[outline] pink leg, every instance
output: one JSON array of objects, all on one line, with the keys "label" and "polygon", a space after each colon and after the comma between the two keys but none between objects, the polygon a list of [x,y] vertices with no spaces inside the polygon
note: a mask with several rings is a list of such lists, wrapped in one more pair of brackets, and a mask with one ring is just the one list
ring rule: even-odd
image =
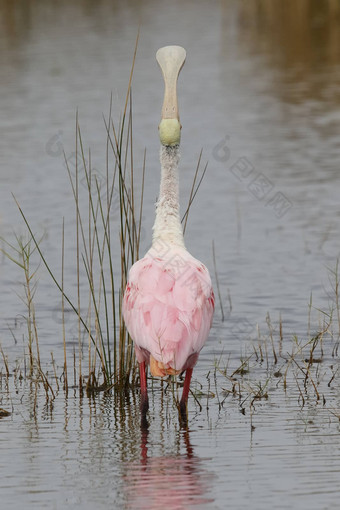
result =
[{"label": "pink leg", "polygon": [[139,363],[140,376],[141,398],[140,408],[141,408],[142,417],[145,417],[149,407],[147,390],[146,371],[145,361]]},{"label": "pink leg", "polygon": [[187,368],[184,383],[183,391],[179,406],[180,414],[181,419],[186,423],[187,421],[187,405],[188,397],[190,389],[190,385],[193,369],[194,368]]}]

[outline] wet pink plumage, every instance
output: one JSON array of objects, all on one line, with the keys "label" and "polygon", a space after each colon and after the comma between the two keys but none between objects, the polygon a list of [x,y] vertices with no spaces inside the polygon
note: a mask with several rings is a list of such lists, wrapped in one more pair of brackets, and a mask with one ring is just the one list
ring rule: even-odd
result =
[{"label": "wet pink plumage", "polygon": [[129,277],[124,297],[123,308],[124,317],[127,328],[134,341],[138,362],[149,361],[150,354],[166,368],[171,368],[177,371],[182,371],[189,367],[193,367],[209,333],[214,309],[214,298],[209,273],[205,266],[189,254],[186,249],[175,246],[169,246],[165,254],[160,256],[157,252],[157,247],[153,246],[144,257],[135,263],[130,270]]}]

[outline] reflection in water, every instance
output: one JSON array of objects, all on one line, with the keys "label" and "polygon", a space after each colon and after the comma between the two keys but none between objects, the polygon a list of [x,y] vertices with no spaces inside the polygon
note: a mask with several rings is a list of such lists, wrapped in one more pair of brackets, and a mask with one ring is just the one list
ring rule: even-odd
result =
[{"label": "reflection in water", "polygon": [[207,496],[212,475],[203,468],[201,459],[195,455],[190,440],[190,430],[182,430],[178,436],[178,448],[184,443],[185,453],[176,455],[169,455],[150,457],[148,453],[148,439],[149,431],[148,427],[141,427],[141,456],[139,462],[135,461],[126,464],[123,480],[127,498],[127,509],[158,509],[165,507],[170,510],[178,510],[197,505],[204,505],[215,501]]},{"label": "reflection in water", "polygon": [[[325,0],[321,2],[313,0],[301,0],[297,2],[293,0],[260,0],[235,2],[231,0],[224,0],[222,4],[223,12],[223,52],[235,51],[235,42],[238,52],[250,57],[257,70],[265,63],[266,67],[263,71],[263,79],[266,79],[266,71],[270,68],[281,72],[279,80],[293,86],[285,89],[280,88],[277,82],[277,90],[285,93],[283,99],[292,102],[298,102],[302,99],[310,98],[322,100],[327,99],[338,101],[338,96],[335,92],[334,73],[339,77],[340,47],[340,32],[339,28],[340,14],[340,2],[336,0]],[[236,34],[236,40],[231,44],[231,34]],[[256,76],[256,70],[252,68],[252,77]],[[234,23],[237,27],[237,31],[233,30]],[[229,16],[232,11],[234,16]]]},{"label": "reflection in water", "polygon": [[[306,67],[317,62],[338,64],[338,59],[340,51],[340,36],[339,29],[340,3],[336,0],[327,0],[320,2],[313,0],[301,0],[297,2],[293,0],[256,0],[252,2],[244,1],[239,2],[237,7],[238,13],[237,19],[241,35],[244,30],[256,44],[248,46],[253,50],[264,51],[273,55],[276,53],[277,57],[289,65],[296,63],[303,63]],[[229,0],[223,4],[231,6]]]}]

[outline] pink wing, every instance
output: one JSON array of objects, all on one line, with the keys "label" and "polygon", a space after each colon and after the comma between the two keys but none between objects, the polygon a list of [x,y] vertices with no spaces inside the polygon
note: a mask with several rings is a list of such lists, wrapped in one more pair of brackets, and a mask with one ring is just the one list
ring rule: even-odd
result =
[{"label": "pink wing", "polygon": [[209,273],[205,266],[193,257],[185,250],[175,252],[170,258],[167,253],[167,259],[153,258],[148,252],[145,257],[134,264],[130,270],[129,277],[123,301],[123,315],[128,330],[135,343],[138,361],[145,359],[144,351],[148,351],[156,360],[161,361],[164,365],[178,370],[182,370],[195,363],[199,353],[208,336],[211,325],[214,308],[214,296]]}]

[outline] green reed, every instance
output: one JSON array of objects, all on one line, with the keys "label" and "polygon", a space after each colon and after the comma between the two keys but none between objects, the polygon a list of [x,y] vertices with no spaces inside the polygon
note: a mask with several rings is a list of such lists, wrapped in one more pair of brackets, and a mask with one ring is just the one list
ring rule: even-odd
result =
[{"label": "green reed", "polygon": [[[44,372],[41,364],[39,342],[37,323],[34,299],[37,287],[37,277],[38,265],[32,270],[32,256],[41,242],[31,238],[25,239],[24,237],[15,235],[16,244],[12,244],[2,238],[1,239],[6,248],[1,248],[2,252],[23,271],[24,277],[23,287],[24,293],[19,296],[25,306],[26,311],[23,317],[26,323],[27,337],[28,358],[29,362],[28,367],[28,377],[42,383],[45,391],[47,400],[54,399],[55,395],[47,377]],[[9,376],[9,372],[8,361],[4,354],[1,346],[0,351],[4,361],[7,377]]]},{"label": "green reed", "polygon": [[[64,156],[74,201],[75,227],[75,259],[71,264],[75,266],[76,282],[68,287],[65,283],[65,246],[66,245],[64,219],[62,221],[61,266],[61,276],[57,275],[44,254],[40,243],[30,222],[16,199],[17,206],[26,226],[30,240],[27,246],[21,246],[18,253],[24,254],[31,247],[35,250],[61,295],[62,332],[64,355],[63,371],[64,391],[68,391],[69,386],[70,354],[67,345],[68,341],[65,325],[65,310],[71,310],[77,318],[77,332],[78,348],[73,353],[73,364],[74,382],[82,393],[85,389],[88,393],[113,388],[121,390],[136,384],[138,374],[132,340],[127,332],[122,315],[122,301],[130,267],[140,257],[144,189],[146,166],[146,150],[141,162],[136,165],[134,161],[132,99],[131,86],[138,42],[137,38],[123,111],[119,122],[114,122],[111,98],[108,116],[104,120],[106,137],[105,180],[101,180],[92,165],[91,154],[85,147],[77,113],[75,129],[75,168],[71,169],[64,152]],[[182,220],[185,230],[190,209],[206,171],[207,166],[200,172],[201,152],[194,176],[187,207]],[[36,319],[31,317],[33,313],[33,293],[26,294],[30,320],[36,325]],[[32,332],[28,333],[29,354],[31,352]],[[54,379],[57,380],[53,356]],[[118,209],[117,218],[113,216],[114,209]],[[84,348],[87,344],[87,356],[84,356]],[[26,271],[24,263],[19,266]],[[38,339],[36,334],[35,341],[38,346]]]},{"label": "green reed", "polygon": [[[69,291],[65,289],[64,276],[65,261],[64,248],[64,221],[62,241],[62,276],[60,282],[50,266],[41,249],[28,220],[17,201],[19,209],[39,256],[62,295],[62,305],[64,353],[64,375],[67,382],[67,363],[64,312],[66,303],[78,317],[78,384],[81,392],[84,384],[82,356],[84,334],[88,339],[88,374],[86,378],[86,390],[90,391],[112,387],[123,388],[136,381],[136,365],[132,343],[122,318],[122,301],[127,279],[128,269],[139,257],[143,203],[143,194],[145,170],[145,154],[142,169],[142,192],[137,207],[135,197],[131,96],[131,72],[127,100],[120,125],[116,128],[111,113],[111,104],[109,116],[105,122],[107,137],[106,177],[105,190],[92,170],[90,153],[87,159],[77,114],[76,125],[76,161],[75,174],[72,174],[65,155],[65,160],[73,195],[75,207],[76,251],[76,298],[71,300]],[[111,218],[113,202],[118,197],[119,203],[119,219],[115,224]],[[80,286],[85,275],[87,282],[87,289],[83,293]],[[83,196],[84,188],[79,185],[80,181],[85,183],[86,201]],[[119,257],[118,261],[114,247],[119,244]],[[99,360],[100,375],[97,371],[97,360]],[[113,165],[110,160],[109,152],[113,155]],[[103,381],[99,384],[99,376],[103,376]]]},{"label": "green reed", "polygon": [[[339,340],[339,265],[337,260],[334,268],[328,268],[330,289],[328,294],[329,310],[322,310],[312,306],[313,301],[311,296],[308,305],[308,317],[305,335],[287,334],[280,313],[278,321],[273,322],[268,312],[266,318],[267,329],[261,330],[257,327],[258,338],[248,338],[245,351],[241,356],[237,366],[231,366],[230,357],[226,362],[222,354],[215,361],[215,370],[214,375],[218,380],[215,385],[220,410],[224,405],[227,398],[238,399],[241,413],[248,412],[252,420],[257,402],[273,398],[278,389],[283,390],[286,398],[295,403],[300,410],[313,406],[321,408],[339,418],[334,391],[338,384],[340,372],[338,360]],[[317,325],[312,326],[312,312],[317,312]]]}]

